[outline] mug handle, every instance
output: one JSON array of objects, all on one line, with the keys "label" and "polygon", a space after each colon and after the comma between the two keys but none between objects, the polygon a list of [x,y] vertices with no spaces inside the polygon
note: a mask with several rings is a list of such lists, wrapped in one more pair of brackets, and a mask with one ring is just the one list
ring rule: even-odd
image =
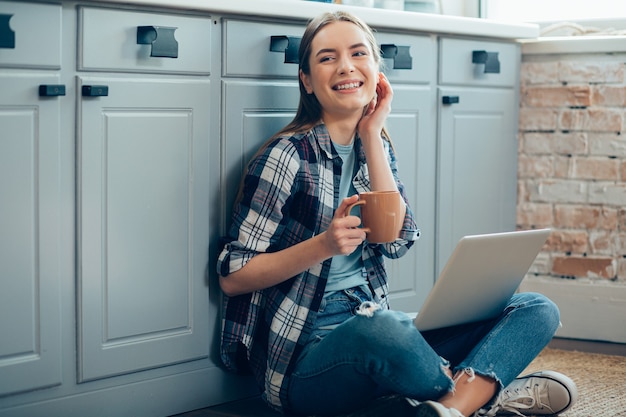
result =
[{"label": "mug handle", "polygon": [[[352,204],[347,208],[345,212],[345,216],[349,216],[351,211],[355,206],[360,205],[365,205],[366,203],[366,201],[364,200],[360,200]],[[367,228],[363,228],[363,230],[367,233],[369,233],[371,229]]]}]

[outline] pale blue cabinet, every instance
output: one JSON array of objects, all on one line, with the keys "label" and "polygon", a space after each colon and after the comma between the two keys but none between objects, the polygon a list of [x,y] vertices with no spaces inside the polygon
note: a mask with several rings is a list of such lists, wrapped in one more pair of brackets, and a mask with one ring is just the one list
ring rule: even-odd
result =
[{"label": "pale blue cabinet", "polygon": [[207,317],[219,315],[217,306],[209,307],[208,283],[205,278],[209,232],[209,102],[204,98],[210,95],[211,87],[208,81],[124,80],[80,76],[78,91],[86,86],[99,85],[108,87],[107,97],[82,97],[80,101],[78,177],[78,257],[79,381],[100,378],[207,357],[209,352]]},{"label": "pale blue cabinet", "polygon": [[[216,340],[220,322],[220,295],[213,266],[219,232],[220,176],[219,26],[208,16],[195,16],[148,9],[118,9],[66,2],[60,4],[1,2],[0,11],[0,277],[0,416],[166,416],[238,398],[254,392],[220,366]],[[174,40],[164,48],[151,41],[141,42],[139,31],[158,31],[165,26],[169,31],[157,37]]]},{"label": "pale blue cabinet", "polygon": [[[33,7],[15,2],[1,2],[0,17],[5,28],[9,28],[0,41],[0,397],[7,395],[61,384],[61,346],[59,244],[61,232],[60,219],[60,110],[64,97],[59,95],[63,88],[60,84],[61,6],[40,4]],[[38,39],[29,29],[36,24],[49,33],[45,39]]]},{"label": "pale blue cabinet", "polygon": [[516,218],[517,188],[517,120],[519,71],[521,55],[519,44],[471,39],[441,38],[439,45],[439,60],[438,116],[439,142],[437,180],[437,272],[441,271],[459,239],[465,235],[515,230]]}]

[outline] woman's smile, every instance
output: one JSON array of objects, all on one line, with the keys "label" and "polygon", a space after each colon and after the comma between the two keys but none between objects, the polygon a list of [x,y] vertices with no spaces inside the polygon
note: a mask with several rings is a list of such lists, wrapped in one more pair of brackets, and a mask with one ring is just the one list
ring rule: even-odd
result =
[{"label": "woman's smile", "polygon": [[334,90],[346,90],[355,89],[361,87],[363,84],[363,82],[358,81],[355,81],[351,82],[338,84],[333,87]]},{"label": "woman's smile", "polygon": [[313,40],[311,48],[312,52],[309,59],[310,67],[310,74],[301,74],[302,82],[309,94],[314,94],[322,108],[323,116],[330,114],[352,114],[359,119],[363,111],[375,95],[379,71],[378,64],[374,57],[374,52],[368,42],[362,30],[352,23],[343,21],[339,21],[328,25],[319,31]]}]

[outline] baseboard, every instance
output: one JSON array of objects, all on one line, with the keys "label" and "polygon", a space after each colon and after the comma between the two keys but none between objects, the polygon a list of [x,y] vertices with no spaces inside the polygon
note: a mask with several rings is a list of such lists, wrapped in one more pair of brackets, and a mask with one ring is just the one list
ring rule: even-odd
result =
[{"label": "baseboard", "polygon": [[616,343],[626,343],[626,327],[623,322],[626,315],[626,285],[615,285],[609,282],[583,281],[529,276],[522,283],[520,291],[532,291],[542,293],[554,301],[560,309],[562,326],[556,333],[557,337],[568,339],[575,339]]},{"label": "baseboard", "polygon": [[626,356],[626,344],[602,342],[576,339],[554,338],[549,344],[549,348],[590,353],[594,353],[607,355]]}]

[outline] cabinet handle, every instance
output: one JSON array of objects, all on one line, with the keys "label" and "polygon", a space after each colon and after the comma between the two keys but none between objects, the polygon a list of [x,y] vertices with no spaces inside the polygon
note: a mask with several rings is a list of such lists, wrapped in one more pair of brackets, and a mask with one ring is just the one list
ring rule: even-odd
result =
[{"label": "cabinet handle", "polygon": [[65,96],[66,92],[66,89],[65,85],[39,85],[39,97],[48,97]]},{"label": "cabinet handle", "polygon": [[100,85],[86,85],[82,86],[82,96],[85,97],[99,97],[108,96],[108,86]]},{"label": "cabinet handle", "polygon": [[299,64],[299,59],[298,54],[301,38],[290,36],[279,35],[275,36],[271,36],[270,41],[270,46],[269,50],[272,52],[284,52],[284,63],[292,63]]},{"label": "cabinet handle", "polygon": [[175,38],[176,27],[152,26],[137,26],[137,44],[142,44],[151,45],[151,51],[150,56],[154,57],[178,58],[178,43]]},{"label": "cabinet handle", "polygon": [[460,99],[459,96],[443,96],[442,99],[442,104],[447,105],[449,105],[459,103]]},{"label": "cabinet handle", "polygon": [[11,49],[15,49],[15,32],[10,29],[9,22],[13,15],[4,14],[0,14],[0,48]]},{"label": "cabinet handle", "polygon": [[410,54],[410,46],[398,46],[394,44],[381,44],[380,46],[382,58],[385,59],[393,59],[393,69],[412,69],[412,58]]},{"label": "cabinet handle", "polygon": [[500,73],[500,62],[498,58],[498,52],[489,52],[482,50],[476,50],[472,52],[472,63],[477,64],[484,64],[484,73]]}]

